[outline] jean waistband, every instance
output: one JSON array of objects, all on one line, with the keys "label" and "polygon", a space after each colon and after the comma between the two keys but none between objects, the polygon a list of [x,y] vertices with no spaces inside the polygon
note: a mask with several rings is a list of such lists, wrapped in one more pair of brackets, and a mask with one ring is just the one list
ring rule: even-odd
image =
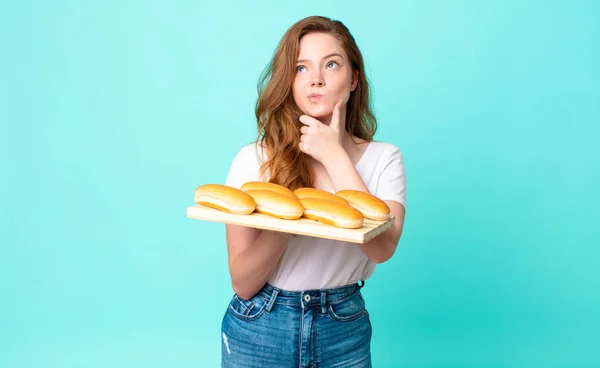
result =
[{"label": "jean waistband", "polygon": [[292,291],[282,290],[267,283],[256,295],[268,301],[267,310],[270,310],[273,304],[282,304],[294,306],[300,306],[304,308],[319,305],[323,309],[327,305],[338,303],[360,290],[364,285],[364,280],[360,284],[356,283],[336,288],[326,289],[314,289],[302,291]]}]

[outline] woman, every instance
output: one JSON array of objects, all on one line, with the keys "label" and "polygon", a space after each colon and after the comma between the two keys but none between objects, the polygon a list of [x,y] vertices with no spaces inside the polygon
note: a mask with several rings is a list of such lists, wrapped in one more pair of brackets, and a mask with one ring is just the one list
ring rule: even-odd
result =
[{"label": "woman", "polygon": [[234,159],[225,184],[238,188],[247,181],[269,181],[291,188],[312,187],[332,192],[344,189],[354,189],[371,193],[386,201],[396,219],[392,228],[364,245],[230,225],[226,226],[229,268],[234,294],[222,322],[222,366],[227,367],[370,367],[371,324],[360,289],[378,264],[392,257],[400,238],[404,220],[405,187],[404,166],[401,151],[392,144],[373,141],[377,123],[369,105],[369,93],[362,56],[351,34],[341,22],[322,17],[308,17],[294,24],[284,35],[271,62],[263,75],[256,111],[259,135],[256,141],[241,148]]}]

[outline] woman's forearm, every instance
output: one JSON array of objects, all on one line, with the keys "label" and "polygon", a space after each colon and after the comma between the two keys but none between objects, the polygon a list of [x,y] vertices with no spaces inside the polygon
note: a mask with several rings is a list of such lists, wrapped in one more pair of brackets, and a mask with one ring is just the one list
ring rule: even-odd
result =
[{"label": "woman's forearm", "polygon": [[237,295],[243,299],[249,299],[257,293],[264,285],[268,280],[274,271],[287,246],[288,241],[291,236],[290,234],[271,231],[262,231],[261,235],[256,239],[252,245],[237,255],[232,263],[230,271],[232,279],[232,286]]}]

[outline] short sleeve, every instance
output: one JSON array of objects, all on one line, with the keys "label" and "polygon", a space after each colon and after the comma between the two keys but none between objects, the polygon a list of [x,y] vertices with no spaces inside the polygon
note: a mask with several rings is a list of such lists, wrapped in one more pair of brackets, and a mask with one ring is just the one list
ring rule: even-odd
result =
[{"label": "short sleeve", "polygon": [[394,147],[391,153],[384,162],[382,170],[379,177],[377,189],[377,197],[383,200],[390,200],[398,202],[406,208],[406,187],[405,170],[402,152],[396,147]]},{"label": "short sleeve", "polygon": [[260,181],[260,162],[254,150],[248,146],[243,146],[238,152],[234,158],[229,169],[225,183],[225,185],[239,189],[243,184],[249,181]]}]

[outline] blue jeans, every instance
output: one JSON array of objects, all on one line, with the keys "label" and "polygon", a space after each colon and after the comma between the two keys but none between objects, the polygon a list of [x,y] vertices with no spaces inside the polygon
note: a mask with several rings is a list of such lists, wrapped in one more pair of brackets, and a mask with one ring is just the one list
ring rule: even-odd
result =
[{"label": "blue jeans", "polygon": [[372,328],[363,297],[360,291],[364,283],[332,289],[292,292],[279,289],[267,284],[251,300],[243,300],[234,294],[222,321],[222,367],[258,367],[262,368],[309,367],[349,367],[356,368],[371,367],[370,347]]}]

